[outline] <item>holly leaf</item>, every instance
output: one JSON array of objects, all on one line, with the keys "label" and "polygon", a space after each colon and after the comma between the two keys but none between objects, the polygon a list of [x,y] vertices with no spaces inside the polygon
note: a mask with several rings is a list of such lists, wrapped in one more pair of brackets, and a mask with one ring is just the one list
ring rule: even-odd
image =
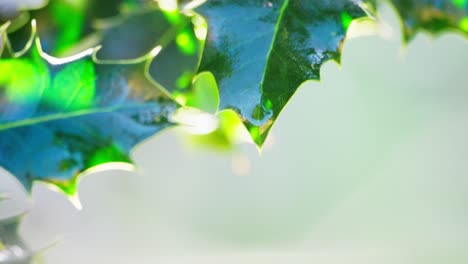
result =
[{"label": "holly leaf", "polygon": [[270,1],[256,0],[251,1],[217,0],[207,2],[196,10],[207,19],[208,33],[205,48],[199,71],[211,71],[219,84],[221,109],[234,109],[240,116],[257,145],[261,146],[278,115],[299,86],[307,80],[320,80],[320,66],[328,60],[340,61],[341,51],[348,27],[354,19],[370,17],[366,12],[373,6],[372,2],[345,0],[276,0]]},{"label": "holly leaf", "polygon": [[0,165],[13,174],[27,190],[31,189],[33,181],[37,180],[53,184],[69,195],[75,195],[78,176],[86,170],[101,164],[112,162],[120,162],[131,163],[129,153],[136,144],[172,124],[168,119],[171,114],[178,106],[148,78],[147,68],[154,55],[151,53],[137,61],[123,64],[100,63],[93,58],[96,50],[90,50],[71,59],[58,60],[42,52],[39,39],[35,38],[31,45],[21,57],[0,60],[0,147]]},{"label": "holly leaf", "polygon": [[122,11],[128,12],[133,10],[148,9],[154,9],[156,5],[155,1],[145,0],[119,0],[97,1],[87,1],[49,0],[40,4],[21,6],[21,11],[17,11],[18,15],[12,19],[14,26],[10,27],[9,32],[9,37],[12,43],[14,50],[22,50],[26,45],[31,33],[29,25],[32,18],[37,21],[38,28],[38,33],[41,38],[43,48],[46,53],[55,56],[64,56],[80,52],[96,45],[100,39],[100,31],[112,25],[112,20],[117,19],[121,16]]},{"label": "holly leaf", "polygon": [[[200,40],[196,38],[191,16],[182,15],[179,11],[170,13],[156,8],[125,13],[113,19],[111,25],[99,31],[99,40],[96,48],[86,51],[60,63],[43,51],[42,45],[48,43],[40,38],[33,40],[37,27],[33,27],[30,37],[25,43],[30,46],[18,51],[7,41],[9,59],[0,60],[0,71],[5,73],[0,79],[0,156],[0,164],[12,173],[30,191],[33,181],[37,180],[53,184],[69,195],[75,194],[79,175],[92,167],[110,162],[121,162],[130,163],[129,153],[134,145],[173,123],[167,119],[178,106],[172,98],[181,91],[190,95],[191,79],[196,69],[200,55]],[[168,60],[185,61],[184,66],[159,68],[155,65]],[[52,3],[61,3],[63,0],[53,0]],[[48,7],[39,12],[47,12]],[[40,162],[34,162],[40,156]]]},{"label": "holly leaf", "polygon": [[461,32],[468,36],[468,0],[392,0],[393,4],[403,20],[403,26],[404,40],[407,41],[411,40],[420,29],[434,34],[450,30]]}]

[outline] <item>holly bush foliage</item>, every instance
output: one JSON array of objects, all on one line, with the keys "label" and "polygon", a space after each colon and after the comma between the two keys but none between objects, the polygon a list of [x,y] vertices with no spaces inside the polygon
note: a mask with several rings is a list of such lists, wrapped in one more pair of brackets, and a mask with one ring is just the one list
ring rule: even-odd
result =
[{"label": "holly bush foliage", "polygon": [[[135,145],[165,128],[178,125],[188,126],[205,135],[200,137],[202,142],[229,145],[233,142],[235,126],[240,122],[246,127],[254,142],[261,147],[280,112],[301,84],[308,80],[320,80],[320,67],[329,60],[340,62],[342,48],[350,25],[356,20],[379,20],[379,2],[372,0],[212,0],[205,1],[145,0],[119,0],[101,1],[79,0],[51,0],[39,6],[19,6],[13,1],[5,1],[0,20],[0,165],[10,172],[29,190],[37,180],[53,184],[69,195],[74,195],[78,177],[85,171],[96,166],[113,162],[131,163],[130,152]],[[418,31],[423,30],[434,34],[449,30],[468,35],[468,0],[390,0],[401,18],[405,42],[411,40]]]}]

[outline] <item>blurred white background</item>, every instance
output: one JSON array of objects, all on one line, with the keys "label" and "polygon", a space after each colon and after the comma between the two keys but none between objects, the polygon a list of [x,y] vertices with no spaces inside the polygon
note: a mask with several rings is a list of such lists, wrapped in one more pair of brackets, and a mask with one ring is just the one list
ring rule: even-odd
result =
[{"label": "blurred white background", "polygon": [[[254,145],[245,145],[232,154],[187,148],[174,129],[166,131],[137,148],[133,156],[139,168],[139,173],[111,171],[84,177],[78,189],[84,210],[78,211],[61,194],[48,190],[44,185],[36,185],[30,199],[13,178],[4,171],[0,172],[0,192],[8,193],[12,199],[0,204],[0,218],[29,210],[21,229],[21,234],[32,247],[38,249],[58,240],[58,244],[45,252],[47,264],[111,263],[115,264],[140,263],[224,263],[254,263],[395,264],[468,263],[468,40],[457,35],[445,34],[434,40],[422,33],[407,48],[401,48],[399,22],[392,10],[388,8],[383,17],[393,31],[388,39],[377,36],[350,39],[345,45],[342,67],[330,62],[322,70],[322,83],[312,82],[304,84],[284,110],[273,130],[271,141],[260,157]],[[233,173],[232,160],[245,165],[241,172]]]}]

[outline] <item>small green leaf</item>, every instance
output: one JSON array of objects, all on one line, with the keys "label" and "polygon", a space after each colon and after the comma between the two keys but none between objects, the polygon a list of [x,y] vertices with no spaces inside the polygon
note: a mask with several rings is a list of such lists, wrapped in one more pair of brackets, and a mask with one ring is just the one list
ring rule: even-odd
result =
[{"label": "small green leaf", "polygon": [[46,64],[37,51],[33,50],[28,58],[23,58],[15,59],[13,58],[0,60],[0,72],[3,72],[0,76],[0,93],[5,97],[0,107],[0,117],[5,120],[12,120],[25,115],[35,110],[44,90],[50,85],[50,74]]},{"label": "small green leaf", "polygon": [[85,109],[92,106],[96,92],[95,81],[96,78],[93,63],[89,60],[79,60],[67,64],[63,69],[56,73],[51,86],[42,93],[43,99],[48,105],[52,106],[61,111]]},{"label": "small green leaf", "polygon": [[[217,129],[209,134],[203,135],[184,135],[188,142],[188,144],[195,146],[199,148],[212,149],[218,151],[232,151],[236,145],[243,142],[242,133],[245,129],[245,128],[238,116],[234,111],[230,110],[223,110],[216,115],[219,121],[219,125]],[[248,136],[247,130],[245,133]]]}]

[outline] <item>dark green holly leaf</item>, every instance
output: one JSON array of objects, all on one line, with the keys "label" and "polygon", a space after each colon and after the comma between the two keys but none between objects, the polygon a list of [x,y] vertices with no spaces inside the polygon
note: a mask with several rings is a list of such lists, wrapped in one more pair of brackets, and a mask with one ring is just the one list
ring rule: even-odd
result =
[{"label": "dark green holly leaf", "polygon": [[220,109],[234,109],[241,117],[256,143],[261,146],[278,115],[299,86],[304,82],[311,79],[318,80],[320,76],[320,66],[328,60],[340,61],[342,45],[349,25],[355,19],[368,17],[367,10],[373,7],[373,2],[346,0],[274,0],[270,1],[258,0],[247,1],[223,0],[213,0],[205,3],[197,10],[206,18],[208,25],[208,34],[200,68],[200,71],[209,71],[213,73],[218,83],[220,91]]},{"label": "dark green holly leaf", "polygon": [[219,106],[219,94],[216,82],[212,74],[206,72],[198,75],[194,79],[191,93],[184,97],[186,106],[197,108],[205,112],[215,114],[218,120],[218,127],[213,131],[207,134],[202,134],[184,133],[183,138],[187,144],[192,146],[219,151],[232,151],[236,145],[243,143],[246,138],[249,142],[249,136],[246,132],[246,130],[236,113],[231,110],[225,110],[218,112]]},{"label": "dark green holly leaf", "polygon": [[468,35],[468,0],[392,0],[393,4],[403,20],[403,29],[405,41],[409,41],[414,37],[418,30],[424,30],[431,33],[438,33],[449,30],[455,30]]},{"label": "dark green holly leaf", "polygon": [[147,70],[152,54],[137,62],[124,64],[111,64],[99,63],[93,60],[93,49],[70,60],[57,60],[43,53],[40,48],[40,41],[36,39],[26,53],[20,57],[0,60],[0,138],[0,165],[12,173],[27,189],[31,188],[33,181],[38,180],[54,184],[69,195],[73,195],[76,189],[76,181],[80,173],[92,167],[109,162],[130,162],[129,153],[136,144],[171,124],[167,118],[178,106],[162,92],[147,76]]}]

